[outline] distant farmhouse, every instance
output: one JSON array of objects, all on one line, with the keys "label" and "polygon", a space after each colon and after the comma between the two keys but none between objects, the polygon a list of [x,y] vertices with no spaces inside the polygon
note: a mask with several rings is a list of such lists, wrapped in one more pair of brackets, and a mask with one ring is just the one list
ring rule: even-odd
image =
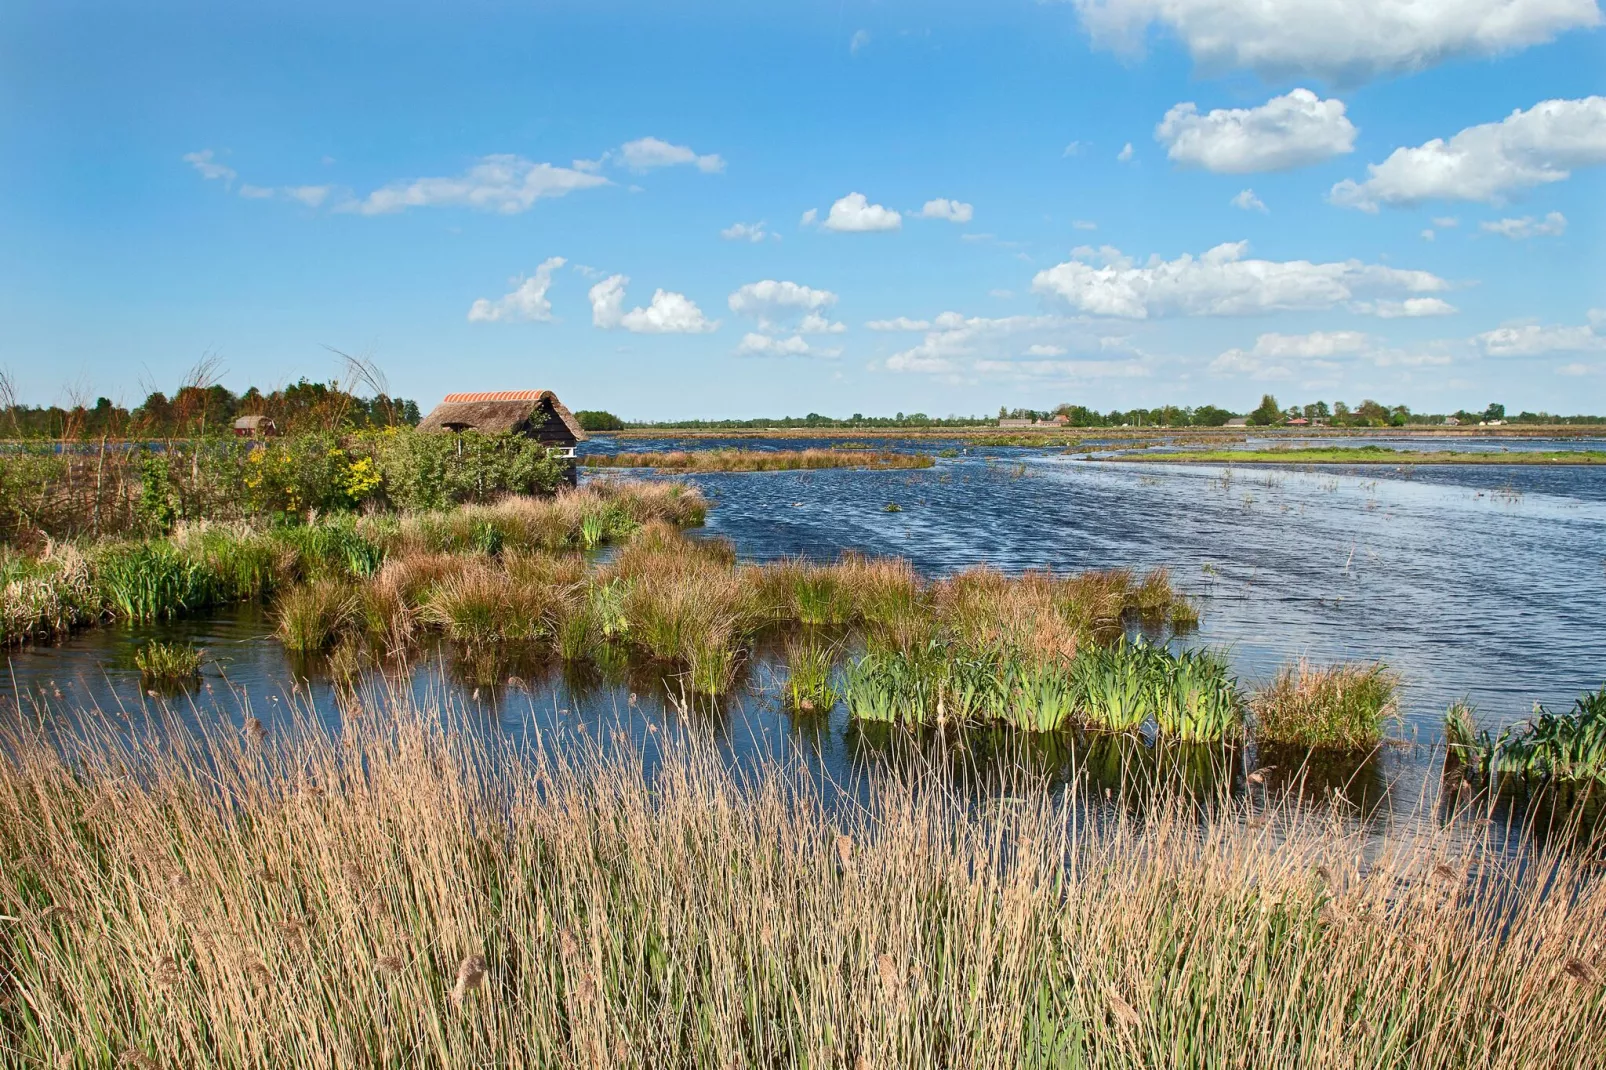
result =
[{"label": "distant farmhouse", "polygon": [[490,433],[515,433],[550,446],[562,457],[573,459],[577,444],[588,437],[571,411],[561,403],[552,391],[459,392],[450,394],[417,425],[420,432],[460,432],[472,430]]}]

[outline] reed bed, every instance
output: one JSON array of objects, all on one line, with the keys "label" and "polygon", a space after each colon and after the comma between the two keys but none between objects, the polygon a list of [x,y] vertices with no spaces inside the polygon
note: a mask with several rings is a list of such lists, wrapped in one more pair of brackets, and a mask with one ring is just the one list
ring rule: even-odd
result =
[{"label": "reed bed", "polygon": [[1111,645],[1088,645],[1073,657],[1043,658],[1000,644],[969,648],[934,639],[923,652],[871,651],[850,665],[844,690],[850,713],[860,720],[910,725],[960,722],[1005,724],[1029,732],[1045,733],[1077,728],[1114,733],[1133,732],[1150,723],[1159,735],[1186,743],[1230,741],[1242,737],[1244,697],[1222,658],[1206,650],[1172,654],[1167,648],[1122,639]]},{"label": "reed bed", "polygon": [[1381,664],[1343,664],[1317,668],[1302,660],[1296,665],[1284,668],[1270,684],[1256,692],[1251,701],[1258,739],[1268,742],[1351,751],[1372,749],[1381,742],[1385,723],[1398,716],[1397,696],[1398,677]]},{"label": "reed bed", "polygon": [[45,1066],[350,1066],[1333,1067],[1597,1066],[1606,1032],[1606,885],[1588,855],[1494,842],[1487,823],[1423,824],[1378,844],[1340,816],[1305,809],[1289,798],[1199,805],[1192,795],[1158,796],[1145,808],[1090,812],[1086,797],[1025,778],[996,786],[1010,805],[985,807],[934,770],[889,771],[866,784],[862,804],[834,805],[805,767],[769,759],[735,772],[708,740],[660,734],[653,757],[573,741],[560,751],[492,742],[450,712],[373,694],[352,707],[339,740],[304,726],[197,735],[181,730],[136,744],[104,734],[52,745],[36,738],[11,740],[0,763],[0,1044],[10,1061]]},{"label": "reed bed", "polygon": [[1503,787],[1536,782],[1572,786],[1606,785],[1606,685],[1597,691],[1581,695],[1570,710],[1559,714],[1538,705],[1530,719],[1505,728],[1498,737],[1476,726],[1475,712],[1466,703],[1457,703],[1446,713],[1445,736],[1450,753],[1474,778]]},{"label": "reed bed", "polygon": [[447,512],[358,517],[336,515],[302,524],[264,528],[243,522],[182,525],[171,537],[145,541],[103,541],[87,545],[49,544],[34,557],[0,551],[0,645],[63,637],[74,629],[102,622],[148,622],[166,620],[233,602],[289,598],[293,590],[321,582],[370,584],[393,557],[417,561],[439,554],[495,556],[526,551],[586,550],[622,539],[644,524],[659,521],[682,526],[702,523],[707,504],[694,488],[665,482],[598,480],[551,498],[510,497],[494,504],[467,506]]},{"label": "reed bed", "polygon": [[[1139,580],[1126,570],[1061,577],[1039,572],[1013,578],[984,568],[932,583],[922,582],[906,561],[847,554],[831,565],[792,559],[744,566],[727,540],[689,538],[670,521],[643,523],[605,564],[546,550],[444,553],[422,544],[387,559],[365,598],[372,640],[394,652],[428,628],[488,655],[497,643],[534,641],[549,645],[566,662],[610,660],[629,653],[677,668],[692,692],[717,695],[730,689],[760,635],[771,628],[846,627],[888,666],[941,645],[950,654],[997,649],[1011,658],[1068,665],[1079,647],[1121,634],[1124,620],[1150,620],[1152,608],[1181,600],[1162,570]],[[1045,685],[1003,690],[1002,700],[1030,693],[1050,701]],[[811,702],[835,691],[823,682],[810,687]],[[1058,727],[1062,717],[1032,716],[1031,723]]]},{"label": "reed bed", "polygon": [[657,452],[629,452],[583,455],[579,462],[582,466],[604,468],[648,468],[684,472],[754,472],[833,469],[837,468],[890,469],[918,469],[932,467],[935,462],[929,454],[847,449],[755,450],[732,448]]}]

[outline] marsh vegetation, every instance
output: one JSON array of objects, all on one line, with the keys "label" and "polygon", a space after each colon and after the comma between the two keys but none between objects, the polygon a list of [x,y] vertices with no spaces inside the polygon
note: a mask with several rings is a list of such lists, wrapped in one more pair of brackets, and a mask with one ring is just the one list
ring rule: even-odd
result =
[{"label": "marsh vegetation", "polygon": [[1519,858],[1480,820],[1369,845],[1357,829],[1280,796],[1209,800],[1158,790],[1143,809],[1097,809],[1101,797],[1019,776],[995,788],[1010,804],[984,807],[936,770],[887,771],[853,805],[834,805],[804,768],[771,759],[739,774],[697,735],[659,738],[653,756],[577,743],[561,752],[488,742],[447,711],[378,692],[353,702],[339,739],[313,727],[244,725],[154,736],[136,745],[103,730],[61,745],[34,736],[9,739],[0,773],[0,973],[5,983],[0,1045],[23,1062],[51,1066],[331,1065],[660,1066],[744,1065],[1036,1067],[1194,1065],[1426,1067],[1591,1065],[1606,1034],[1606,889],[1592,855],[1524,844]]},{"label": "marsh vegetation", "polygon": [[1270,464],[1277,465],[1571,465],[1586,466],[1606,464],[1606,451],[1592,450],[1531,451],[1527,450],[1440,450],[1436,451],[1406,450],[1374,445],[1347,447],[1281,447],[1269,449],[1199,449],[1164,452],[1148,450],[1104,456],[1098,460],[1249,465]]},{"label": "marsh vegetation", "polygon": [[582,466],[609,468],[650,468],[681,472],[752,472],[813,470],[843,468],[884,469],[917,469],[933,467],[934,461],[931,454],[882,450],[852,449],[840,447],[830,449],[768,450],[722,448],[652,452],[622,452],[611,454],[585,454],[579,459]]}]

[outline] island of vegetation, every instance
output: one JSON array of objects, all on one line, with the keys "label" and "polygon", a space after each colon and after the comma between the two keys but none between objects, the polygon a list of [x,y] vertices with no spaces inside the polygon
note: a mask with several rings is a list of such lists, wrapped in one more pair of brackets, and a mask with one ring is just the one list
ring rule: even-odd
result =
[{"label": "island of vegetation", "polygon": [[882,469],[917,469],[930,467],[935,463],[930,454],[855,449],[756,450],[728,448],[652,452],[588,453],[579,458],[582,466],[605,468],[646,468],[690,472],[759,472],[843,468]]},{"label": "island of vegetation", "polygon": [[1266,449],[1215,449],[1110,453],[1097,456],[1096,460],[1238,465],[1377,465],[1400,466],[1423,465],[1594,465],[1606,463],[1606,451],[1588,450],[1541,451],[1533,450],[1490,450],[1438,451],[1408,450],[1373,445],[1353,447],[1281,447]]}]

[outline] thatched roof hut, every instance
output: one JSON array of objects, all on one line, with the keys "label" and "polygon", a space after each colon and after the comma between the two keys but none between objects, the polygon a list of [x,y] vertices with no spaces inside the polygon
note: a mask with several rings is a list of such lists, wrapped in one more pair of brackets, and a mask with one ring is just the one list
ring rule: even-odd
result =
[{"label": "thatched roof hut", "polygon": [[261,437],[272,436],[278,432],[274,421],[265,415],[256,414],[242,416],[235,420],[232,426],[235,435],[239,437]]},{"label": "thatched roof hut", "polygon": [[448,394],[417,426],[420,432],[474,430],[493,433],[514,432],[554,446],[570,447],[588,438],[574,415],[551,391],[503,391]]}]

